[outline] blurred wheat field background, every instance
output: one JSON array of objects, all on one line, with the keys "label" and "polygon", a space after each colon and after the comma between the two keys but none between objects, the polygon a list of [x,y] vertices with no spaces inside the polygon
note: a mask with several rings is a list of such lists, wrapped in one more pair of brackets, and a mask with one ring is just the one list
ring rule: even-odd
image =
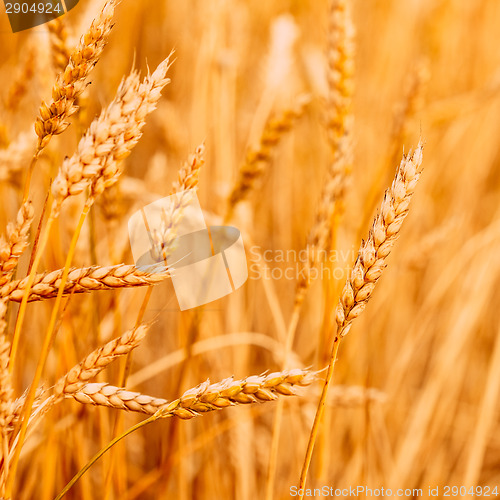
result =
[{"label": "blurred wheat field background", "polygon": [[[347,304],[344,288],[362,240],[369,246],[372,221],[401,160],[409,162],[422,137],[423,171],[399,239],[371,299],[341,344],[307,479],[307,488],[363,486],[423,490],[407,498],[428,497],[428,486],[500,487],[499,391],[500,387],[499,285],[500,281],[500,53],[497,49],[500,9],[497,0],[345,1],[282,0],[271,2],[212,0],[110,2],[116,11],[99,19],[109,27],[96,33],[96,60],[79,67],[89,85],[58,80],[83,35],[103,10],[104,0],[81,0],[73,10],[50,24],[12,35],[6,15],[0,15],[0,136],[1,250],[0,312],[6,322],[0,352],[2,442],[1,485],[4,498],[52,500],[102,447],[146,416],[126,408],[151,414],[173,400],[172,418],[162,418],[133,432],[97,460],[64,498],[152,499],[289,498],[299,480],[336,330],[339,297]],[[136,273],[128,236],[127,219],[142,206],[187,187],[195,187],[208,224],[230,223],[241,230],[250,274],[245,285],[223,299],[181,313],[169,277]],[[95,119],[114,103],[123,110],[120,120],[133,116],[131,127],[105,152],[106,168],[83,175],[75,171],[79,142]],[[70,266],[69,286],[59,306],[57,296],[71,242],[89,193],[95,199],[84,221]],[[53,222],[34,272],[60,272],[27,285],[36,248],[41,249],[51,210],[50,191],[61,198],[61,213]],[[40,104],[50,105],[56,80],[64,89],[62,131],[47,128],[58,120]],[[328,254],[304,282],[305,250],[312,240]],[[39,382],[33,385],[52,315],[54,335]],[[215,385],[233,375],[238,393],[221,386],[204,387],[180,397],[208,379]],[[44,139],[28,187],[32,208],[23,202],[30,161]],[[33,387],[32,424],[21,411]],[[151,88],[141,102],[143,114],[129,111],[148,84]],[[119,83],[131,73],[131,91],[120,94]],[[20,304],[28,287],[32,295],[23,318]],[[74,110],[67,104],[78,85],[82,87]]]}]

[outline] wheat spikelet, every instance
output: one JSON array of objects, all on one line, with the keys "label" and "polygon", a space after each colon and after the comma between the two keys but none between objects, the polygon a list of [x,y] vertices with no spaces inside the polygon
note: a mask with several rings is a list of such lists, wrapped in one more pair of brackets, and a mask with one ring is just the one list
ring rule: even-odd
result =
[{"label": "wheat spikelet", "polygon": [[189,419],[206,412],[218,410],[231,406],[273,401],[281,395],[288,396],[296,394],[296,386],[306,386],[312,383],[316,376],[315,372],[297,369],[288,371],[273,373],[262,376],[252,376],[242,380],[227,379],[215,384],[211,384],[207,381],[194,388],[187,391],[177,400],[170,402],[164,399],[153,397],[102,383],[86,384],[77,392],[65,394],[79,402],[151,414],[160,413],[162,418],[174,416],[183,419]]},{"label": "wheat spikelet", "polygon": [[62,72],[66,67],[71,56],[71,49],[68,45],[68,40],[67,42],[68,35],[66,27],[61,17],[57,17],[46,25],[50,34],[50,43],[52,55],[52,59],[53,67],[58,71]]},{"label": "wheat spikelet", "polygon": [[[23,408],[26,401],[26,391],[24,394],[12,400],[6,406],[6,410],[4,420],[5,430],[9,432],[13,430],[15,425],[19,423]],[[50,408],[53,401],[52,399],[48,400],[45,396],[46,391],[42,388],[38,388],[37,390],[30,417],[30,424],[36,416],[37,418],[45,414],[46,410]]]},{"label": "wheat spikelet", "polygon": [[297,100],[294,107],[283,111],[280,115],[271,117],[266,123],[257,148],[251,149],[247,152],[245,161],[239,170],[238,177],[236,182],[229,197],[226,219],[230,218],[235,206],[246,197],[248,193],[253,187],[257,179],[262,176],[266,165],[270,163],[272,158],[272,153],[286,132],[290,131],[295,121],[303,115],[306,106],[310,100],[308,96],[300,96]]},{"label": "wheat spikelet", "polygon": [[52,91],[52,101],[49,105],[43,101],[39,111],[40,115],[35,124],[35,130],[38,136],[38,152],[45,147],[53,136],[62,133],[69,125],[67,119],[73,115],[78,109],[75,103],[76,99],[85,90],[87,83],[87,79],[92,69],[98,61],[105,46],[112,27],[112,21],[117,0],[109,0],[92,23],[89,29],[82,37],[78,45],[71,55],[68,63],[63,72],[59,74]]},{"label": "wheat spikelet", "polygon": [[75,393],[82,389],[86,384],[107,366],[119,357],[127,354],[137,347],[147,334],[149,326],[142,325],[127,332],[118,338],[107,343],[103,346],[95,350],[77,365],[73,367],[70,371],[55,384],[54,391],[54,397],[57,399],[64,394],[68,394]]},{"label": "wheat spikelet", "polygon": [[69,196],[79,194],[90,184],[91,191],[88,203],[92,205],[94,198],[116,182],[121,172],[119,168],[120,162],[127,157],[141,136],[146,116],[155,109],[163,88],[169,81],[165,76],[170,64],[168,58],[161,63],[153,74],[146,77],[143,83],[140,83],[138,72],[134,71],[121,83],[114,100],[91,125],[79,144],[75,154],[64,161],[52,185],[55,213],[59,211],[61,205]]},{"label": "wheat spikelet", "polygon": [[7,147],[0,149],[0,182],[7,181],[19,184],[19,174],[28,164],[32,155],[33,145],[33,133],[25,132],[18,135],[17,139],[9,144]]},{"label": "wheat spikelet", "polygon": [[347,334],[350,329],[353,320],[361,314],[371,296],[375,286],[386,265],[385,261],[398,237],[403,222],[407,215],[410,201],[421,173],[422,152],[423,146],[421,141],[415,151],[411,152],[403,158],[397,170],[395,178],[391,186],[386,192],[378,214],[375,218],[367,240],[362,243],[357,259],[353,267],[351,274],[344,287],[336,310],[337,336],[341,337]]},{"label": "wheat spikelet", "polygon": [[[93,266],[85,268],[74,268],[70,270],[64,290],[64,294],[89,292],[100,290],[111,290],[119,288],[126,288],[153,285],[159,283],[171,275],[164,271],[164,266],[138,269],[132,265],[119,264],[112,266]],[[36,274],[30,293],[29,301],[36,301],[56,297],[64,269],[60,269],[47,273]],[[0,289],[0,297],[7,300],[21,302],[28,279],[24,278],[9,283]]]},{"label": "wheat spikelet", "polygon": [[7,238],[0,238],[0,287],[9,282],[13,274],[15,268],[21,255],[28,245],[28,234],[34,215],[34,211],[30,201],[25,201],[18,212],[16,223],[9,223],[7,227]]}]

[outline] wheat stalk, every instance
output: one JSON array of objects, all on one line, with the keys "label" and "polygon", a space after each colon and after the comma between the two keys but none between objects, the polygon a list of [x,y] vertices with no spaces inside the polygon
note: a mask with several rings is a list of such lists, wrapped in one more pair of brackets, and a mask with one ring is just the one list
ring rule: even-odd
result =
[{"label": "wheat stalk", "polygon": [[103,406],[145,413],[151,415],[159,412],[162,418],[175,416],[184,419],[189,419],[204,413],[222,409],[230,406],[272,401],[282,395],[286,396],[295,395],[297,386],[306,386],[312,383],[316,376],[315,372],[297,369],[288,371],[272,373],[268,375],[252,376],[242,380],[236,380],[229,378],[214,384],[207,381],[194,388],[187,391],[177,400],[170,402],[164,399],[153,397],[103,383],[86,384],[77,391],[64,393],[67,397],[71,397],[81,403]]},{"label": "wheat stalk", "polygon": [[[90,292],[100,290],[108,290],[144,286],[157,284],[171,275],[165,271],[163,267],[155,266],[148,269],[138,269],[132,265],[119,264],[112,266],[93,266],[85,268],[74,268],[70,270],[63,294]],[[56,297],[57,295],[64,269],[59,269],[54,271],[35,275],[28,300],[35,301]],[[24,278],[9,283],[0,289],[0,296],[4,299],[17,302],[21,301],[25,291],[28,279]]]},{"label": "wheat stalk", "polygon": [[71,54],[68,63],[63,72],[59,74],[52,91],[52,100],[50,104],[43,102],[39,109],[40,115],[35,124],[35,130],[38,136],[38,144],[37,153],[46,147],[52,137],[61,133],[70,125],[67,119],[75,113],[78,108],[75,104],[76,99],[85,89],[87,85],[87,79],[92,69],[96,65],[107,42],[112,26],[112,20],[118,0],[109,0],[104,6],[99,14],[93,21],[89,29],[82,37],[77,47]]},{"label": "wheat stalk", "polygon": [[367,240],[362,242],[357,259],[342,292],[335,314],[337,328],[323,389],[318,405],[307,448],[299,484],[299,489],[304,490],[317,434],[329,388],[332,378],[340,341],[349,331],[354,320],[362,313],[371,297],[376,284],[386,266],[385,261],[398,237],[403,222],[408,214],[411,198],[422,171],[421,167],[423,146],[421,141],[415,150],[404,156],[398,168],[392,185],[386,192],[378,213],[375,218]]},{"label": "wheat stalk", "polygon": [[5,300],[0,300],[0,427],[4,427],[6,425],[6,421],[10,413],[12,401],[13,391],[11,376],[8,369],[10,350],[11,346],[5,333],[6,326],[5,317],[7,310],[7,308]]}]

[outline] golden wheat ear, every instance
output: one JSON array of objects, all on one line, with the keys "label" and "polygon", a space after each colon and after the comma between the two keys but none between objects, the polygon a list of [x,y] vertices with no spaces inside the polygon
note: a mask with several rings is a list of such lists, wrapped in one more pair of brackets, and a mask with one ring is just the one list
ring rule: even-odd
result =
[{"label": "golden wheat ear", "polygon": [[216,411],[232,406],[267,402],[276,400],[280,396],[289,396],[296,395],[297,388],[310,385],[316,378],[316,372],[295,369],[261,376],[252,376],[242,380],[235,380],[231,378],[212,384],[207,381],[187,391],[178,399],[171,402],[160,398],[156,398],[109,385],[105,383],[86,384],[76,391],[66,394],[83,404],[90,404],[145,413],[150,415],[158,413],[162,418],[173,417],[184,419],[189,419],[207,412]]},{"label": "golden wheat ear", "polygon": [[391,186],[386,192],[378,213],[375,218],[367,239],[361,245],[356,262],[342,292],[335,314],[338,331],[337,336],[345,336],[350,330],[353,320],[357,318],[365,308],[372,294],[376,284],[386,266],[386,260],[399,236],[402,224],[409,211],[409,204],[422,171],[423,145],[421,141],[416,149],[403,158],[397,170],[395,178]]},{"label": "golden wheat ear", "polygon": [[286,109],[279,114],[270,117],[264,127],[259,143],[255,148],[251,148],[247,151],[244,163],[240,167],[237,179],[228,198],[228,204],[225,217],[226,221],[230,219],[237,204],[247,197],[249,192],[253,189],[258,179],[262,177],[266,167],[271,161],[273,152],[285,134],[290,131],[295,123],[304,113],[306,107],[310,101],[310,97],[306,95],[302,95],[296,99],[293,107]]},{"label": "golden wheat ear", "polygon": [[92,205],[99,194],[116,183],[122,171],[121,164],[129,155],[141,137],[146,118],[156,107],[161,95],[161,91],[170,81],[166,76],[171,63],[170,55],[149,75],[141,83],[138,71],[133,71],[120,85],[114,100],[91,124],[87,132],[80,141],[76,152],[64,161],[52,185],[52,192],[54,199],[54,209],[57,214],[62,204],[68,197],[82,193],[90,185],[90,195],[87,202],[88,206]]},{"label": "golden wheat ear", "polygon": [[[100,290],[115,290],[121,288],[128,288],[154,285],[163,281],[171,275],[163,267],[157,266],[139,269],[132,265],[119,264],[114,266],[95,266],[84,268],[74,268],[69,271],[63,294],[82,293],[87,293]],[[29,302],[57,297],[60,282],[64,273],[64,269],[59,269],[54,271],[35,275],[28,299]],[[0,298],[20,303],[23,297],[28,279],[15,280],[0,288]]]},{"label": "golden wheat ear", "polygon": [[68,63],[64,69],[58,76],[52,91],[52,100],[50,104],[42,103],[39,110],[40,115],[35,124],[35,130],[38,136],[38,151],[46,147],[53,136],[60,134],[69,126],[68,120],[78,109],[75,102],[85,89],[87,85],[87,80],[90,73],[99,60],[112,28],[112,22],[116,5],[120,2],[116,0],[109,0],[99,14],[93,21],[88,31],[84,34],[75,50],[71,53]]}]

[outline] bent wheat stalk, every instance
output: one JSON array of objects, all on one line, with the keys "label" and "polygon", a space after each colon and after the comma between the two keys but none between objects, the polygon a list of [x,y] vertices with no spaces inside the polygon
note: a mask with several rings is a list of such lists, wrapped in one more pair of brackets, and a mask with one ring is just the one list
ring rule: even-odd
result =
[{"label": "bent wheat stalk", "polygon": [[303,499],[307,475],[321,418],[323,414],[325,403],[332,378],[340,341],[349,331],[354,320],[363,312],[386,265],[386,259],[390,253],[399,235],[402,224],[408,213],[410,201],[421,174],[421,167],[423,146],[421,141],[415,151],[411,152],[403,158],[397,170],[395,178],[391,186],[386,192],[378,213],[375,218],[367,240],[362,242],[357,259],[342,292],[335,314],[337,328],[333,343],[332,351],[322,392],[311,431],[300,479],[299,486]]}]

